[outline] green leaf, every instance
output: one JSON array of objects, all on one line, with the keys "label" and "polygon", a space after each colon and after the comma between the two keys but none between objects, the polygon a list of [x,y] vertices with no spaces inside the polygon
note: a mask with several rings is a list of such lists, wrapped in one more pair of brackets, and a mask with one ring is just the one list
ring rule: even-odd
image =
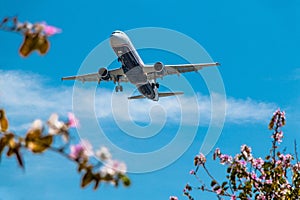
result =
[{"label": "green leaf", "polygon": [[272,163],[268,162],[265,162],[263,165],[264,170],[266,170],[266,171],[270,168],[272,167]]},{"label": "green leaf", "polygon": [[130,180],[127,176],[123,175],[121,178],[122,181],[124,186],[127,187],[131,185],[131,181]]}]

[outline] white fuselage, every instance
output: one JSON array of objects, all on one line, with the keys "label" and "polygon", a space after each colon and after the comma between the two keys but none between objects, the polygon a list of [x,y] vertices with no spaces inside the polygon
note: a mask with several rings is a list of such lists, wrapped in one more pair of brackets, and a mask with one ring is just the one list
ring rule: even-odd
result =
[{"label": "white fuselage", "polygon": [[154,84],[150,83],[143,69],[144,68],[144,64],[142,60],[134,47],[131,42],[129,38],[124,32],[120,31],[114,31],[110,37],[110,44],[117,56],[119,61],[122,63],[122,68],[126,76],[131,83],[135,85],[141,94],[150,99],[157,101],[158,99],[158,93],[157,88]]}]

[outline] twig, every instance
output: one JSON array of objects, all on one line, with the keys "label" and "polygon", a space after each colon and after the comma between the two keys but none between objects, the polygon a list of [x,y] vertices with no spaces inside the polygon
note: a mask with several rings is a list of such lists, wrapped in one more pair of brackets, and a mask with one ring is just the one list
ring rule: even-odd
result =
[{"label": "twig", "polygon": [[294,141],[294,148],[296,161],[298,163],[299,162],[297,150],[297,144],[295,139]]}]

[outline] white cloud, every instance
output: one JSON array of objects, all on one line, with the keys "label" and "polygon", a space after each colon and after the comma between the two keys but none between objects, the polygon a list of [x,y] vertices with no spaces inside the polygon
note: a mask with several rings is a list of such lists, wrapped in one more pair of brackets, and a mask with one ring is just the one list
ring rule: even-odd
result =
[{"label": "white cloud", "polygon": [[71,108],[69,102],[72,90],[70,88],[62,87],[57,88],[50,85],[48,86],[44,78],[40,76],[35,74],[18,71],[0,71],[0,103],[13,112],[11,115],[32,115],[35,113],[42,113],[52,111],[67,110]]},{"label": "white cloud", "polygon": [[[176,97],[161,98],[159,102],[155,102],[147,100],[136,100],[128,101],[127,98],[131,94],[127,92],[115,94],[105,88],[95,92],[94,89],[78,89],[78,94],[77,98],[80,98],[80,102],[79,109],[85,109],[89,105],[94,107],[96,116],[101,119],[111,119],[114,117],[124,121],[132,120],[145,123],[158,122],[168,119],[178,123],[181,119],[181,112],[189,113],[181,121],[186,124],[194,124],[197,122],[194,118],[199,110],[200,116],[200,125],[207,125],[211,117],[211,106],[210,97],[205,95],[197,94],[197,102],[193,97],[184,95]],[[72,109],[72,97],[73,87],[69,86],[51,86],[50,81],[45,81],[44,77],[32,73],[28,73],[21,71],[0,71],[0,105],[6,109],[11,119],[19,118],[33,119],[37,117],[45,119],[53,112],[64,114]],[[226,101],[226,122],[231,123],[249,123],[266,122],[276,107],[275,103],[262,102],[250,99],[236,99],[230,96]],[[212,94],[216,95],[217,105],[221,105],[225,103],[218,98],[218,94]],[[28,122],[28,120],[19,120],[23,123]],[[217,114],[222,115],[222,113]]]},{"label": "white cloud", "polygon": [[264,122],[265,120],[269,120],[272,114],[277,107],[275,103],[269,103],[257,101],[253,100],[249,98],[245,99],[240,99],[228,98],[226,103],[227,109],[227,120],[228,122],[239,123],[251,122],[255,123],[261,121],[259,122]]}]

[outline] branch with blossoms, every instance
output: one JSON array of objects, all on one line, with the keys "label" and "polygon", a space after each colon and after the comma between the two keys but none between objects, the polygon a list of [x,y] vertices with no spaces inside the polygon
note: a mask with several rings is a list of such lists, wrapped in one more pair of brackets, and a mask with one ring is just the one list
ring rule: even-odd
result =
[{"label": "branch with blossoms", "polygon": [[49,37],[62,32],[62,30],[61,29],[54,26],[49,25],[45,22],[38,22],[34,23],[28,22],[20,22],[17,16],[14,17],[7,17],[3,18],[0,22],[0,30],[17,33],[22,34],[24,37],[23,43],[20,47],[19,52],[22,57],[26,57],[30,55],[33,51],[37,51],[40,55],[45,55],[49,50],[50,46],[50,42],[47,37]]},{"label": "branch with blossoms", "polygon": [[[299,199],[300,193],[300,163],[297,157],[297,152],[295,152],[296,161],[293,163],[294,157],[290,154],[283,153],[279,150],[279,146],[283,139],[284,135],[281,129],[285,124],[285,113],[278,109],[273,115],[269,124],[269,129],[272,130],[272,145],[269,154],[264,159],[260,157],[257,158],[253,156],[251,147],[242,144],[240,152],[234,156],[223,154],[218,147],[213,154],[213,160],[219,160],[219,163],[227,167],[226,181],[220,182],[216,180],[209,171],[206,165],[206,157],[201,153],[195,156],[194,160],[195,170],[191,170],[190,173],[193,176],[199,181],[200,186],[195,187],[187,183],[183,191],[184,194],[188,199],[193,200],[192,191],[197,190],[214,193],[218,199],[229,199],[233,200],[240,199],[251,199],[264,200],[279,199],[283,200],[294,199]],[[204,184],[199,174],[198,170],[203,170],[210,180],[210,184],[208,185]],[[176,199],[178,198],[173,196],[169,199]]]},{"label": "branch with blossoms", "polygon": [[112,159],[112,156],[107,148],[103,146],[94,153],[92,146],[88,140],[82,140],[77,144],[71,144],[69,129],[78,126],[78,121],[72,113],[68,113],[68,120],[65,122],[59,120],[59,116],[56,114],[52,114],[45,125],[44,125],[42,121],[38,119],[34,121],[24,136],[17,135],[9,130],[9,122],[3,109],[0,109],[0,158],[6,152],[7,157],[15,157],[19,166],[24,169],[25,167],[23,157],[21,153],[21,149],[25,149],[32,152],[34,154],[40,154],[50,150],[63,156],[77,165],[78,172],[82,174],[81,187],[83,188],[92,183],[94,183],[94,189],[97,189],[101,182],[110,183],[117,187],[121,183],[125,186],[130,186],[130,180],[126,174],[126,164],[117,160]]}]

